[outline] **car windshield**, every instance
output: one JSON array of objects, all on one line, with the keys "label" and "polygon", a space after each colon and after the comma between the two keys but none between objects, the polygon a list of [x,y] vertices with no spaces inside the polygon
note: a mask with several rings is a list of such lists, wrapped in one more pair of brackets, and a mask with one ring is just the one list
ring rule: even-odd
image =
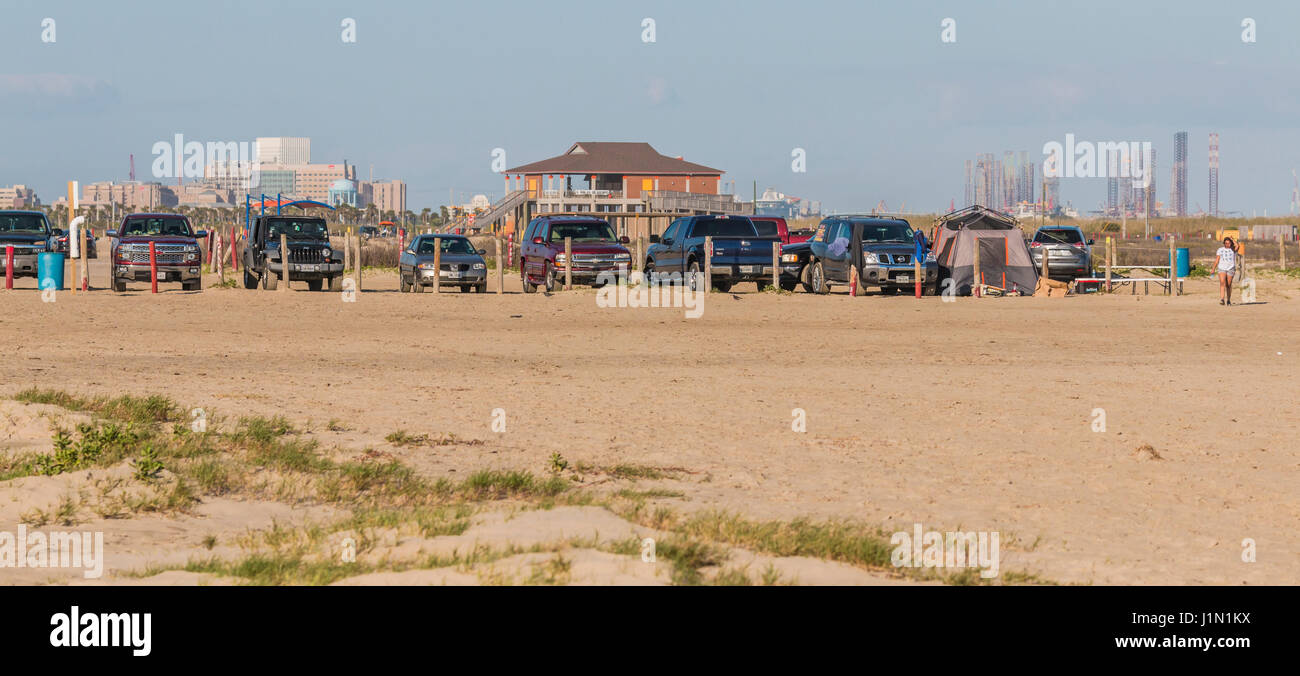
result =
[{"label": "car windshield", "polygon": [[191,236],[192,232],[188,221],[182,217],[141,217],[127,219],[121,230],[121,235],[125,236],[140,235],[184,236]]},{"label": "car windshield", "polygon": [[735,237],[756,236],[757,232],[752,222],[748,219],[741,219],[718,219],[702,220],[697,222],[692,232],[692,237]]},{"label": "car windshield", "polygon": [[914,231],[907,225],[899,223],[889,223],[885,224],[873,223],[863,223],[863,243],[870,243],[901,242],[909,243],[913,242],[915,237]]},{"label": "car windshield", "polygon": [[591,242],[614,241],[615,237],[611,228],[608,224],[602,221],[591,221],[589,222],[557,222],[551,224],[549,238],[549,242],[563,242],[567,236],[576,242]]},{"label": "car windshield", "polygon": [[767,237],[778,236],[779,232],[778,222],[774,220],[756,219],[751,219],[756,231],[759,236]]},{"label": "car windshield", "polygon": [[267,238],[278,239],[282,233],[290,238],[310,238],[314,239],[328,237],[328,231],[326,223],[321,219],[277,219],[269,220]]},{"label": "car windshield", "polygon": [[1035,234],[1033,241],[1039,243],[1052,243],[1075,244],[1082,243],[1083,239],[1078,230],[1070,229],[1040,229]]},{"label": "car windshield", "polygon": [[440,238],[426,237],[420,239],[415,251],[419,255],[433,255],[438,247],[437,242],[440,241],[442,254],[475,254],[476,252],[468,240],[460,238]]},{"label": "car windshield", "polygon": [[0,233],[21,233],[48,234],[49,232],[45,219],[40,214],[0,214]]}]

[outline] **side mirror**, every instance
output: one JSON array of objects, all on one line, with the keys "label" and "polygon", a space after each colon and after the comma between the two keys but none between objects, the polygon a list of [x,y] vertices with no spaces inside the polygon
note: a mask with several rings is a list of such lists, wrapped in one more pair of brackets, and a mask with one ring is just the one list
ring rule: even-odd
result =
[{"label": "side mirror", "polygon": [[200,230],[195,232],[194,237],[196,239],[205,239],[208,235],[207,231]]},{"label": "side mirror", "polygon": [[652,244],[658,244],[661,240],[660,236],[656,234],[651,234],[648,241]]},{"label": "side mirror", "polygon": [[624,235],[619,238],[619,242],[622,244],[628,244],[630,243],[630,239],[628,236]]},{"label": "side mirror", "polygon": [[1087,245],[1091,246],[1094,245],[1094,241],[1093,239],[1089,239],[1088,241],[1087,239]]},{"label": "side mirror", "polygon": [[118,231],[116,230],[107,230],[105,234],[106,234],[107,237],[112,238],[116,238],[118,235]]},{"label": "side mirror", "polygon": [[662,244],[666,246],[670,246],[674,243],[674,239],[670,237],[666,238],[662,238]]},{"label": "side mirror", "polygon": [[479,256],[487,255],[485,254],[487,253],[485,249],[478,249],[477,252]]},{"label": "side mirror", "polygon": [[544,243],[544,241],[542,237],[538,236],[533,238],[533,243],[539,245]]},{"label": "side mirror", "polygon": [[52,230],[52,235],[56,237],[60,237],[63,236],[64,232],[61,228],[56,228]]}]

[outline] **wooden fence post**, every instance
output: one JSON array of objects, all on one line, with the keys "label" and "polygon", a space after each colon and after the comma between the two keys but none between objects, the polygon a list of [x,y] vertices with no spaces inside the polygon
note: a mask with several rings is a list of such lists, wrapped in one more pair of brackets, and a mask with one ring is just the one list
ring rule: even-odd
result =
[{"label": "wooden fence post", "polygon": [[[980,267],[980,255],[979,238],[972,238],[974,244],[973,257],[973,269],[972,296],[977,298],[981,296],[981,281],[982,279]],[[1046,277],[1047,263],[1047,250],[1043,251],[1043,276]]]},{"label": "wooden fence post", "polygon": [[703,273],[705,286],[705,293],[710,293],[712,288],[711,279],[711,270],[712,240],[712,236],[706,236],[704,246],[704,269]]},{"label": "wooden fence post", "polygon": [[1107,294],[1112,292],[1112,274],[1113,248],[1114,244],[1111,237],[1107,236],[1105,244],[1105,286]]},{"label": "wooden fence post", "polygon": [[572,286],[572,238],[567,236],[564,241],[565,247],[565,277],[564,290],[571,290]]},{"label": "wooden fence post", "polygon": [[355,273],[355,291],[359,294],[362,290],[362,238],[359,233],[355,239],[355,253],[354,257]]},{"label": "wooden fence post", "polygon": [[1283,236],[1279,236],[1279,269],[1286,270],[1286,262],[1285,239]]},{"label": "wooden fence post", "polygon": [[434,238],[435,249],[434,254],[434,266],[435,276],[434,293],[440,293],[441,283],[441,238],[436,236]]},{"label": "wooden fence post", "polygon": [[504,279],[504,261],[502,241],[499,236],[494,239],[495,245],[495,253],[497,272],[497,287],[496,291],[497,295],[503,295]]},{"label": "wooden fence post", "polygon": [[773,242],[772,249],[772,284],[774,291],[780,291],[780,268],[781,246],[780,242]]},{"label": "wooden fence post", "polygon": [[280,239],[280,254],[282,270],[280,291],[285,292],[289,291],[291,260],[290,252],[287,246],[287,235],[281,232]]},{"label": "wooden fence post", "polygon": [[1169,253],[1169,288],[1168,295],[1173,296],[1177,296],[1177,279],[1176,256],[1174,240],[1172,236],[1168,237]]}]

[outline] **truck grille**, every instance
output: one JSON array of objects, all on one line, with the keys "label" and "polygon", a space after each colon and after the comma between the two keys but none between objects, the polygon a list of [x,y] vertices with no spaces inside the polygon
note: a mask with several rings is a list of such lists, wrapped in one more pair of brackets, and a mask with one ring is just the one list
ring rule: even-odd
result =
[{"label": "truck grille", "polygon": [[612,265],[617,262],[613,254],[573,254],[573,261],[575,265]]},{"label": "truck grille", "polygon": [[445,271],[466,271],[470,270],[470,264],[457,264],[453,263],[451,264],[441,264],[440,270]]},{"label": "truck grille", "polygon": [[[161,265],[177,265],[185,262],[186,245],[174,245],[160,244],[155,246],[155,261]],[[149,249],[147,245],[124,245],[122,249],[123,257],[132,263],[149,264]]]},{"label": "truck grille", "polygon": [[294,249],[290,248],[290,259],[291,263],[303,263],[307,264],[320,263],[324,262],[323,251],[319,249]]}]

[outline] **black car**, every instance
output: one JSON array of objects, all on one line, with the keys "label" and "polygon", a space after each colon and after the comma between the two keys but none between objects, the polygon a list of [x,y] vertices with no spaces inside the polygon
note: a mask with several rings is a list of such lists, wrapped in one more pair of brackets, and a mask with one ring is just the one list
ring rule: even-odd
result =
[{"label": "black car", "polygon": [[0,274],[4,274],[6,262],[6,248],[12,246],[14,250],[13,277],[37,277],[37,255],[49,251],[52,232],[46,214],[37,211],[0,210]]},{"label": "black car", "polygon": [[251,225],[243,255],[245,288],[252,289],[260,282],[263,289],[274,290],[282,279],[286,262],[280,247],[281,234],[286,237],[288,250],[289,280],[293,282],[305,282],[312,291],[328,290],[337,291],[342,289],[343,267],[343,252],[333,250],[330,243],[327,223],[323,218],[302,216],[276,215],[255,216]]},{"label": "black car", "polygon": [[[402,292],[422,292],[426,286],[458,286],[462,292],[472,291],[479,293],[485,292],[487,276],[486,263],[483,257],[485,250],[475,250],[470,240],[462,235],[418,235],[402,252],[399,259],[399,287]],[[435,265],[435,254],[438,259]]]},{"label": "black car", "polygon": [[[52,245],[52,252],[68,253],[69,249],[68,241],[70,233],[58,228],[53,230]],[[96,241],[92,234],[85,239],[86,249],[86,257],[90,259],[97,259],[97,252]]]},{"label": "black car", "polygon": [[[846,285],[850,283],[852,265],[860,264],[859,287],[879,287],[883,293],[896,293],[900,290],[914,288],[915,282],[916,233],[905,219],[846,215],[830,217],[820,223],[814,237],[808,242],[807,285],[812,293],[826,294],[832,285]],[[928,252],[922,262],[922,290],[925,295],[937,294],[938,267],[933,255]],[[851,247],[855,238],[860,238],[862,249],[860,263],[856,263]]]}]

